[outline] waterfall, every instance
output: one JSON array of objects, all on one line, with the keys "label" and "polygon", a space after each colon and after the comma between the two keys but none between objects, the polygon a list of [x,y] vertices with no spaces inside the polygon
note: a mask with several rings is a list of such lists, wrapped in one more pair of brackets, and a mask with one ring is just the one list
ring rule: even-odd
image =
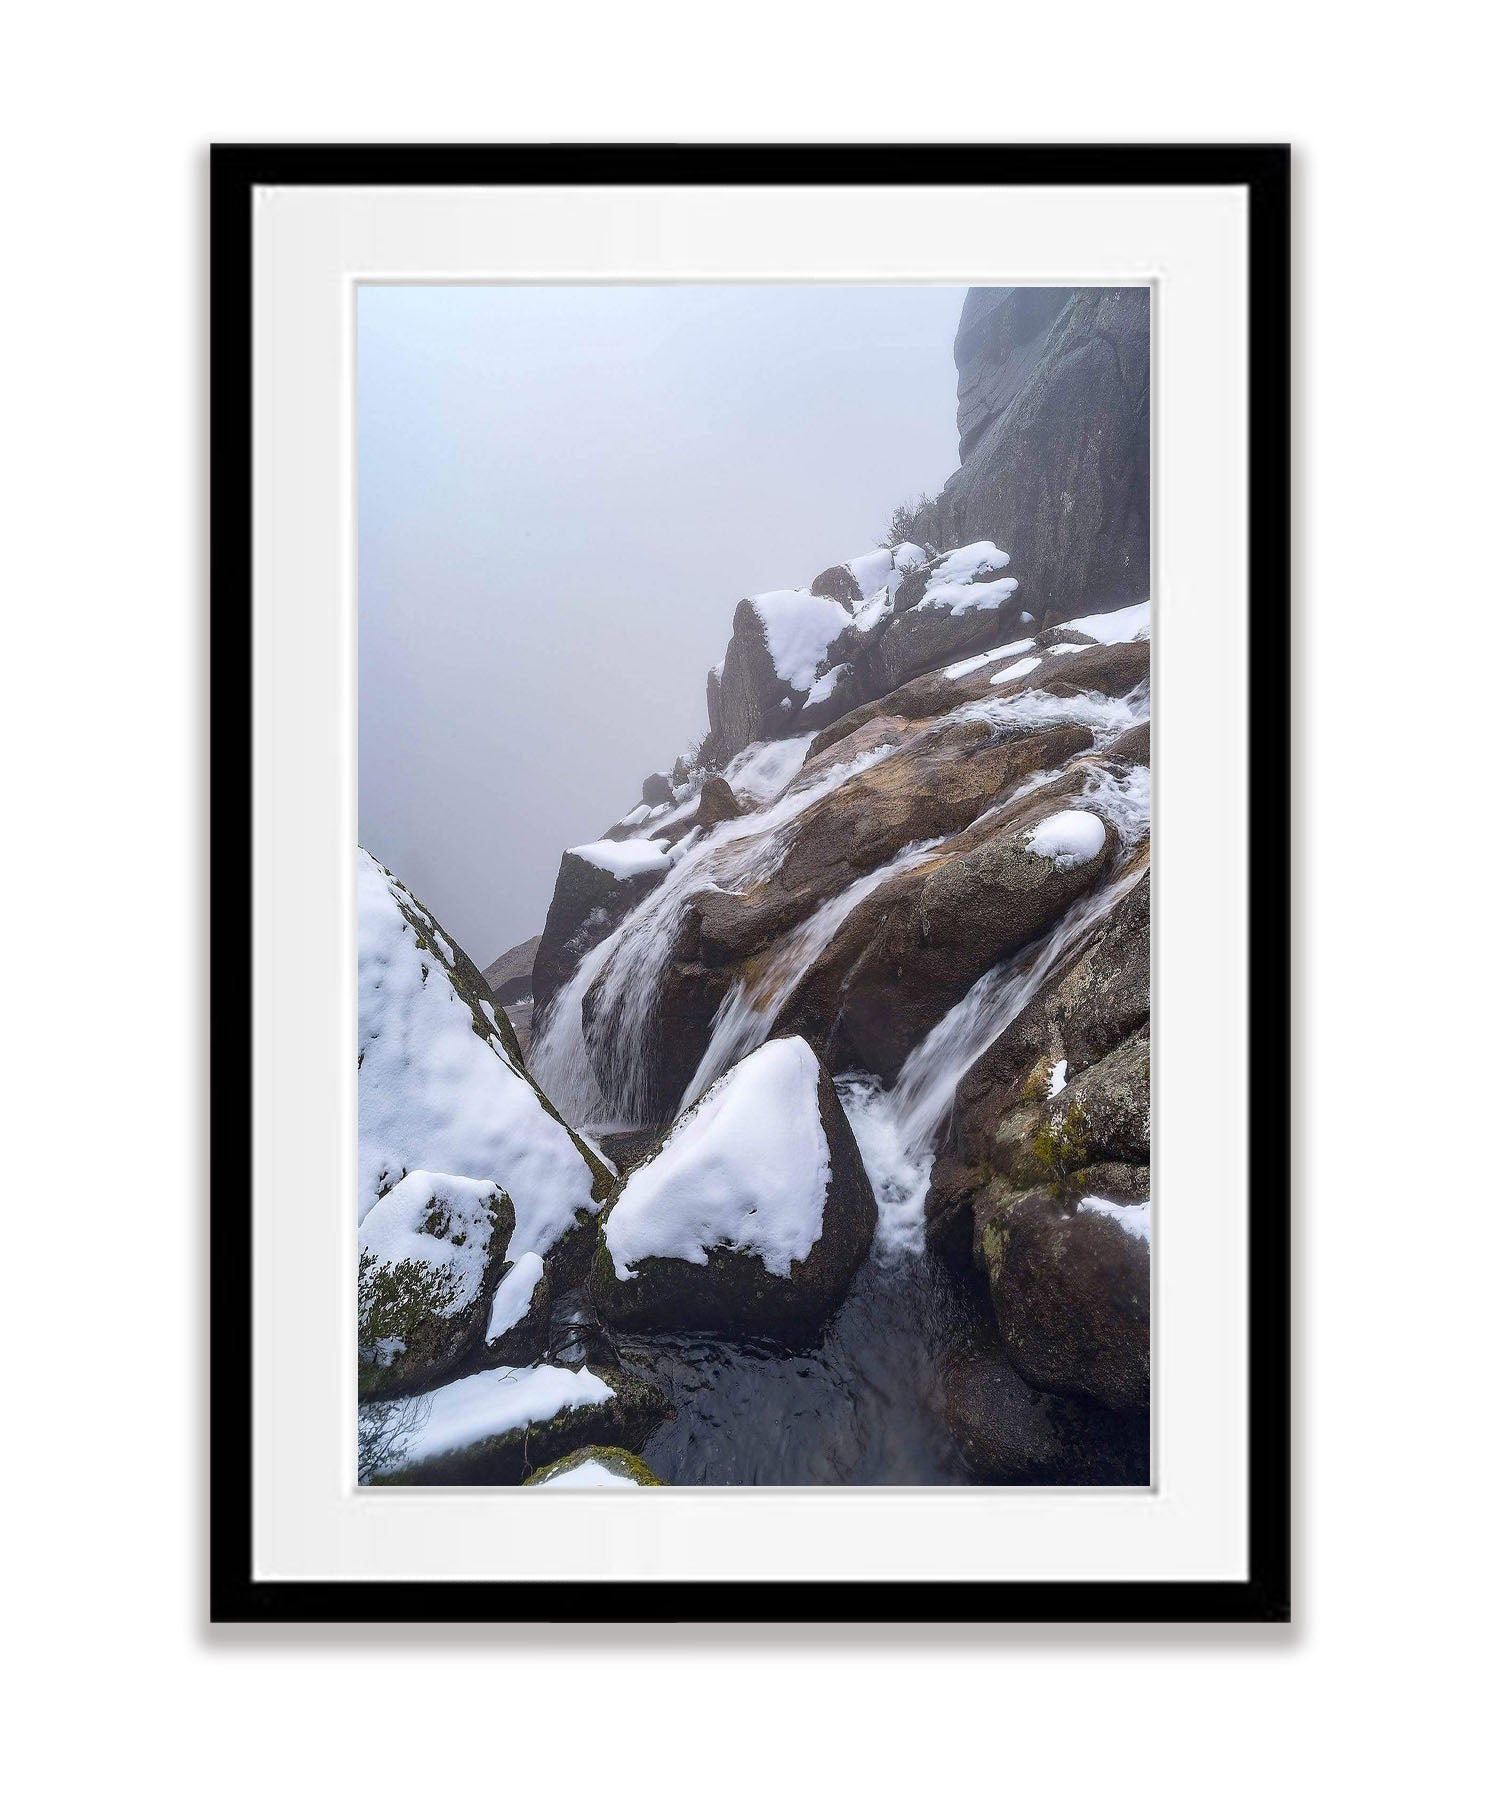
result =
[{"label": "waterfall", "polygon": [[751,982],[740,981],[728,992],[715,1017],[711,1039],[678,1109],[689,1106],[719,1076],[767,1039],[784,1004],[857,906],[890,878],[929,862],[942,839],[936,838],[907,846],[892,861],[853,882],[833,896],[787,936],[768,965]]},{"label": "waterfall", "polygon": [[941,1127],[946,1123],[961,1079],[1021,1013],[1059,962],[1081,943],[1133,887],[1143,871],[1135,867],[1074,904],[1045,937],[1026,946],[985,973],[910,1052],[890,1089],[864,1073],[840,1075],[837,1084],[879,1202],[878,1248],[887,1256],[922,1252],[925,1201]]},{"label": "waterfall", "polygon": [[[646,1048],[661,989],[692,896],[710,888],[738,894],[772,874],[786,854],[793,822],[820,799],[892,753],[886,744],[792,784],[766,807],[684,840],[672,852],[668,872],[613,932],[584,957],[572,978],[554,998],[541,1033],[528,1058],[528,1069],[560,1112],[576,1126],[596,1133],[645,1121],[647,1086]],[[583,999],[596,979],[603,983],[591,1031],[584,1028]]]}]

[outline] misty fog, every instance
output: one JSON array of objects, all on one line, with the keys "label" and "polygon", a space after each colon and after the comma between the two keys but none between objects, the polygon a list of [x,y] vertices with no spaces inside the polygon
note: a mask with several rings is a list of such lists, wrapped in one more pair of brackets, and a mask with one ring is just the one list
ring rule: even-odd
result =
[{"label": "misty fog", "polygon": [[706,728],[704,672],[724,654],[736,601],[745,594],[806,583],[824,567],[875,545],[897,504],[939,487],[957,464],[952,343],[965,289],[848,287],[492,287],[364,286],[358,307],[359,839],[425,902],[480,966],[542,927],[562,848],[594,838],[638,801],[642,776],[665,766]]}]

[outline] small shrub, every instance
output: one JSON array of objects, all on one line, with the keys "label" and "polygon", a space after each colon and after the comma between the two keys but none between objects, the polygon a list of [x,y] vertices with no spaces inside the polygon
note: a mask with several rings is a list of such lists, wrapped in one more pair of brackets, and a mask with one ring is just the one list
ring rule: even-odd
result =
[{"label": "small shrub", "polygon": [[904,542],[924,543],[924,517],[935,504],[934,498],[923,491],[912,503],[896,506],[881,545],[886,548],[894,549]]}]

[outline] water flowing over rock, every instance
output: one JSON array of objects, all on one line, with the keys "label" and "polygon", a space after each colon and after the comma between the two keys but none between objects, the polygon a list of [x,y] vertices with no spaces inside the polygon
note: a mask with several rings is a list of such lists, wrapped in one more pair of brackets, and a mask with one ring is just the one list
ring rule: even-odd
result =
[{"label": "water flowing over rock", "polygon": [[534,959],[533,980],[534,1024],[544,1018],[556,992],[563,987],[587,952],[608,933],[613,924],[631,911],[643,892],[665,876],[667,864],[660,852],[645,852],[634,867],[623,860],[613,865],[585,848],[563,853],[547,919]]}]

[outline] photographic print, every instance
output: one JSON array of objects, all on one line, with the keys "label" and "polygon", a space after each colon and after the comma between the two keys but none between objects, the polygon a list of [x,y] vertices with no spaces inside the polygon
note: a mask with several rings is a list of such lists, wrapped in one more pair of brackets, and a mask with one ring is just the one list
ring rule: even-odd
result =
[{"label": "photographic print", "polygon": [[1150,288],[366,284],[356,297],[359,699],[357,1331],[360,1482],[542,1486],[1139,1485],[1151,1482],[1151,295]]}]

